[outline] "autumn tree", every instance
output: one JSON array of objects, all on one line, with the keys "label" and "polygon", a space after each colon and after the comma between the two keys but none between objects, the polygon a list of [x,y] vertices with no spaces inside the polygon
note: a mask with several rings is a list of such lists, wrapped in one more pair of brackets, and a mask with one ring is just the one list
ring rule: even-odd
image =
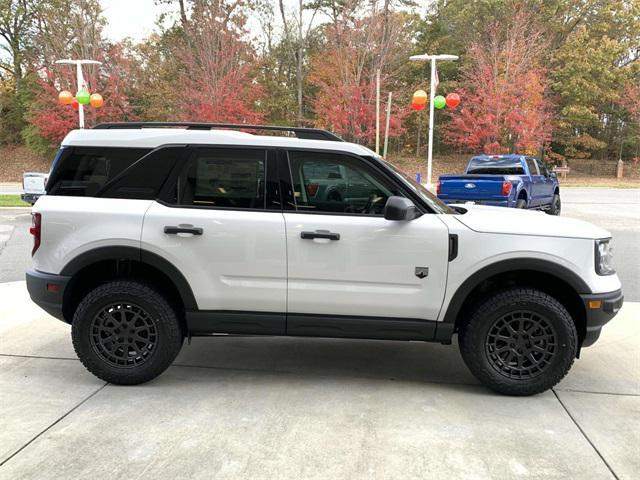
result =
[{"label": "autumn tree", "polygon": [[469,46],[465,64],[461,72],[460,82],[463,86],[460,90],[463,101],[461,108],[450,113],[451,121],[445,128],[445,141],[466,149],[491,153],[515,152],[533,154],[550,141],[551,126],[549,105],[545,95],[547,80],[546,72],[540,62],[546,45],[542,30],[530,23],[528,11],[519,8],[507,24],[490,23]]},{"label": "autumn tree", "polygon": [[[407,28],[410,17],[404,14],[381,9],[378,2],[362,2],[351,0],[333,6],[326,12],[332,20],[324,28],[325,46],[312,60],[309,82],[317,88],[317,94],[313,102],[317,125],[332,129],[347,139],[371,144],[375,136],[375,120],[376,72],[380,70],[382,94],[402,83],[403,68],[406,64],[411,43],[411,29]],[[397,103],[393,105],[389,136],[396,136],[402,133],[401,122],[409,112],[406,106],[399,107]]]}]

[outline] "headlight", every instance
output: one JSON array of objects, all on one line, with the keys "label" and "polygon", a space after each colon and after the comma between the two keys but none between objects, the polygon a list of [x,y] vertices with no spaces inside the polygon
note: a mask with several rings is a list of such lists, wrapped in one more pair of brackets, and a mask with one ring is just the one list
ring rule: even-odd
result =
[{"label": "headlight", "polygon": [[609,239],[595,240],[595,268],[598,275],[610,275],[615,273],[615,269],[613,263],[613,246],[610,237]]}]

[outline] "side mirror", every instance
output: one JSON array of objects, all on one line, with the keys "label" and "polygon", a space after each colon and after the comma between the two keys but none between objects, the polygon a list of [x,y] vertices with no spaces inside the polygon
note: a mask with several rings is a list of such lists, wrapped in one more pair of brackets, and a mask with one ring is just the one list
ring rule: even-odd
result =
[{"label": "side mirror", "polygon": [[549,177],[553,179],[557,179],[557,173],[555,172],[550,172],[549,175]]},{"label": "side mirror", "polygon": [[396,196],[390,196],[387,201],[384,208],[384,217],[386,220],[399,221],[408,221],[418,217],[420,213],[412,201],[404,197]]}]

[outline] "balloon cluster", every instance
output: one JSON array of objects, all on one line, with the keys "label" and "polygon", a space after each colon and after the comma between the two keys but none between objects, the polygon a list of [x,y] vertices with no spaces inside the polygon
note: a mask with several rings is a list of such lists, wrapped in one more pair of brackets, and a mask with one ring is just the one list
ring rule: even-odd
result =
[{"label": "balloon cluster", "polygon": [[82,89],[77,92],[75,97],[73,97],[72,93],[66,90],[60,92],[58,98],[60,103],[64,105],[71,105],[76,111],[79,107],[79,105],[85,105],[89,104],[95,108],[99,108],[103,106],[104,101],[102,96],[98,93],[90,94],[86,89]]},{"label": "balloon cluster", "polygon": [[[455,93],[449,93],[446,97],[439,95],[435,96],[433,100],[435,109],[441,109],[445,107],[454,108],[458,106],[460,102],[460,96]],[[416,111],[420,111],[425,108],[428,101],[428,96],[424,90],[417,90],[412,97],[411,108]]]}]

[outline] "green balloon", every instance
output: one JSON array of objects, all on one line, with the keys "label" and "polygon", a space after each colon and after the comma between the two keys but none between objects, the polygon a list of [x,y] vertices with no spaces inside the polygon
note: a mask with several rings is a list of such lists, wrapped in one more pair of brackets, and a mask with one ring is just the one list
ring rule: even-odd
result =
[{"label": "green balloon", "polygon": [[434,97],[434,105],[436,109],[440,109],[444,108],[446,104],[446,100],[444,96],[440,95],[438,95]]},{"label": "green balloon", "polygon": [[76,93],[76,99],[79,104],[86,105],[90,103],[90,95],[88,91],[86,90],[81,90]]}]

